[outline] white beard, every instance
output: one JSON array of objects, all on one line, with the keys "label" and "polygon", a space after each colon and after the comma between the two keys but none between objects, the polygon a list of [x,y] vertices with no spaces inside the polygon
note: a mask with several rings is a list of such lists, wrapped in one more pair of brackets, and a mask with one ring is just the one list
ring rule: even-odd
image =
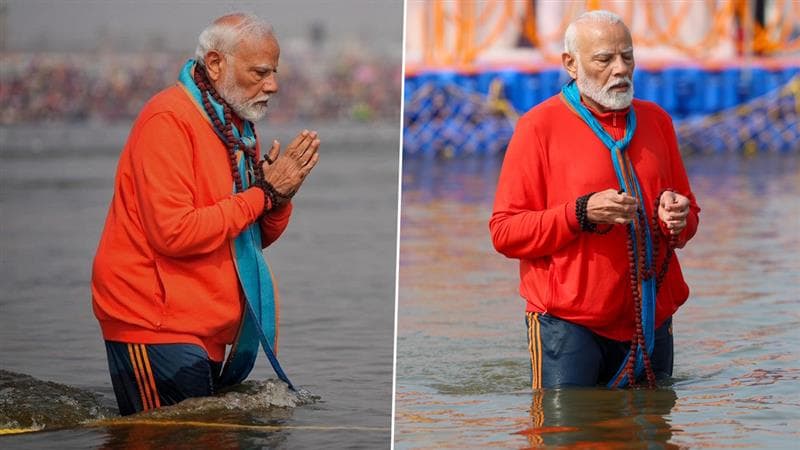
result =
[{"label": "white beard", "polygon": [[[578,76],[576,82],[581,94],[591,99],[606,108],[612,110],[618,110],[626,108],[631,104],[634,94],[634,90],[632,80],[628,77],[618,77],[609,79],[605,86],[601,86],[597,84],[587,76],[579,60],[577,66]],[[612,92],[611,87],[625,81],[629,85],[629,89],[625,92],[620,93]]]},{"label": "white beard", "polygon": [[245,95],[242,89],[238,86],[230,73],[226,73],[225,77],[220,85],[218,89],[220,95],[241,118],[253,122],[261,120],[265,115],[267,111],[267,101],[270,99],[268,94],[257,98],[248,100]]}]

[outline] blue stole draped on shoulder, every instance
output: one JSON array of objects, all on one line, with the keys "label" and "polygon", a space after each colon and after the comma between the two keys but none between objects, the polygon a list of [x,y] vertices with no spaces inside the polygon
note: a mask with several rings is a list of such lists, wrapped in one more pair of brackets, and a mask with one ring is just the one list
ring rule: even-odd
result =
[{"label": "blue stole draped on shoulder", "polygon": [[[581,103],[579,91],[574,79],[562,88],[561,92],[567,103],[573,110],[592,130],[608,149],[621,190],[638,199],[639,204],[645,217],[645,204],[641,188],[635,171],[626,150],[635,133],[636,125],[636,115],[632,105],[627,115],[625,135],[618,142],[608,133],[590,111]],[[656,285],[655,278],[650,275],[653,262],[653,245],[649,227],[646,220],[633,220],[628,226],[629,238],[633,244],[633,251],[637,259],[634,269],[642,299],[641,318],[644,338],[648,356],[652,355],[654,344]],[[630,350],[620,368],[608,384],[612,388],[619,377],[620,379],[616,386],[625,387],[629,382],[626,374],[622,374],[630,353]],[[638,379],[644,368],[644,363],[641,346],[637,344],[634,374]],[[644,273],[639,273],[638,254],[643,245],[645,249]],[[644,239],[639,238],[643,233]]]},{"label": "blue stole draped on shoulder", "polygon": [[[231,249],[240,285],[245,297],[242,320],[236,341],[229,353],[220,377],[219,384],[224,387],[240,383],[245,380],[255,364],[260,344],[263,349],[277,376],[292,389],[294,388],[279,363],[275,354],[277,329],[277,290],[270,270],[262,254],[261,230],[257,222],[245,228],[231,243]],[[242,134],[236,127],[232,127],[234,135],[241,145],[234,149],[240,175],[249,173],[252,169],[243,149],[252,147],[257,144],[252,122],[244,121]],[[222,141],[226,141],[220,130],[216,128],[203,107],[202,94],[193,79],[194,59],[189,59],[179,74],[179,83],[186,90]],[[219,120],[225,124],[223,108],[210,94],[206,94]],[[243,189],[247,189],[250,183],[249,177],[241,176]],[[237,193],[235,181],[231,192]]]}]

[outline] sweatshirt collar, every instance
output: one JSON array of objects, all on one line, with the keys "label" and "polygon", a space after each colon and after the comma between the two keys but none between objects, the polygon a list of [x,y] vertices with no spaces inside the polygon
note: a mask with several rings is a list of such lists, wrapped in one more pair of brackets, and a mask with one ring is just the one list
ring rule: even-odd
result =
[{"label": "sweatshirt collar", "polygon": [[626,123],[627,115],[631,107],[629,106],[623,109],[604,112],[598,111],[584,101],[582,96],[581,98],[581,102],[601,124],[607,127],[620,128],[625,129]]}]

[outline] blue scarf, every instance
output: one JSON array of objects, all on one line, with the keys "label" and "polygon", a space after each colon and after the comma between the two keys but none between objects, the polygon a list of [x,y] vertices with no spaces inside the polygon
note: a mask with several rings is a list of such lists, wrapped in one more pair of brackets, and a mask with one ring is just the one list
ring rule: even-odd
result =
[{"label": "blue scarf", "polygon": [[[618,141],[611,136],[588,109],[581,103],[579,91],[574,79],[562,88],[562,94],[575,113],[588,125],[609,151],[617,179],[621,190],[637,198],[643,212],[645,205],[640,185],[634,169],[625,151],[633,137],[636,127],[636,118],[633,106],[627,115],[625,136]],[[645,249],[645,273],[638,273],[640,264],[635,264],[634,270],[642,298],[641,319],[647,354],[652,355],[654,344],[654,337],[656,286],[655,278],[648,275],[653,264],[653,245],[646,219],[641,220],[635,219],[628,225],[629,238],[633,244],[634,255],[638,255],[639,250],[643,245]],[[627,375],[622,373],[630,355],[630,351],[608,386],[612,388],[619,377],[618,387],[625,387],[629,382]],[[634,374],[638,378],[644,369],[643,349],[637,344]],[[640,238],[640,229],[644,229],[644,239]]]},{"label": "blue scarf", "polygon": [[[241,325],[235,342],[229,353],[220,377],[219,384],[224,387],[240,383],[246,379],[255,364],[260,345],[263,349],[277,376],[292,389],[295,389],[282,369],[273,350],[276,346],[277,322],[277,306],[276,301],[277,291],[270,269],[262,255],[261,234],[259,223],[254,223],[247,227],[234,239],[231,248],[239,282],[245,295],[245,304]],[[234,148],[240,174],[246,174],[252,169],[243,150],[257,145],[252,122],[245,121],[242,134],[236,127],[232,127],[234,135],[241,145]],[[195,83],[192,74],[196,62],[190,58],[184,66],[179,76],[179,84],[185,88],[221,139],[226,142],[221,130],[217,130],[203,107],[201,92]],[[220,122],[225,123],[223,108],[210,94],[206,94]],[[242,175],[242,188],[247,189],[250,182],[249,177]],[[235,181],[232,187],[233,194],[237,192]]]}]

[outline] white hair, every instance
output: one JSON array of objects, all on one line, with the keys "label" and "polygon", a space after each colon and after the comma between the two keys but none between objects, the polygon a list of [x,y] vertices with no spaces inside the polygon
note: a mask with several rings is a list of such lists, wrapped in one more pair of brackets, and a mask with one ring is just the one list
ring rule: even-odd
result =
[{"label": "white hair", "polygon": [[197,47],[195,51],[195,60],[203,66],[205,57],[212,49],[225,55],[230,55],[233,50],[240,40],[246,36],[259,37],[274,37],[274,32],[272,26],[258,16],[248,13],[233,13],[218,18],[200,33]]},{"label": "white hair", "polygon": [[628,29],[620,16],[612,12],[604,10],[594,10],[583,13],[570,23],[565,32],[564,41],[564,52],[573,55],[577,52],[577,25],[582,22],[589,22],[609,24],[611,25],[622,24],[625,29]]}]

